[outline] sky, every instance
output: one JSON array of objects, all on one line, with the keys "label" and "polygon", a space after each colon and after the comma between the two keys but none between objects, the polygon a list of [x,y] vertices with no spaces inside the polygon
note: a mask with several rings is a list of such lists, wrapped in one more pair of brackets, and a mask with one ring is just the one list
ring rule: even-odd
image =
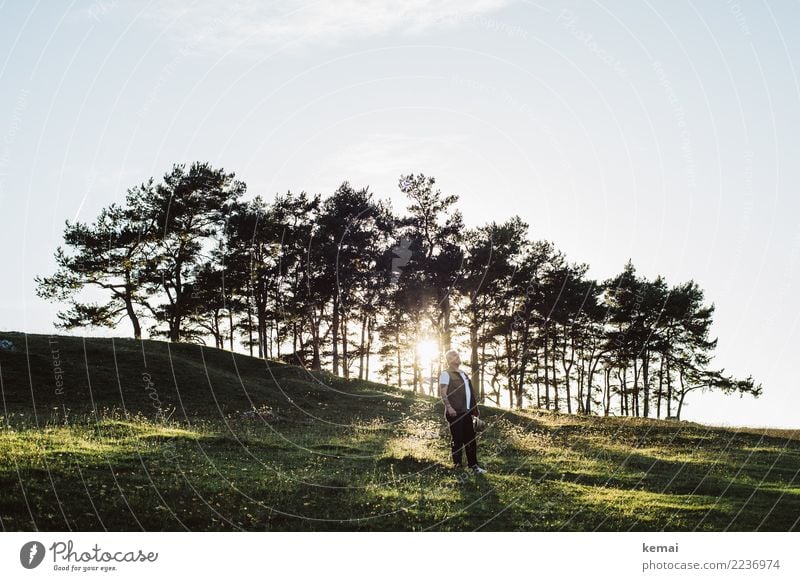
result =
[{"label": "sky", "polygon": [[714,365],[738,377],[752,376],[765,387],[761,398],[691,394],[682,417],[718,425],[799,428],[800,390],[797,375],[800,278],[800,82],[798,76],[800,6],[797,2],[689,1],[542,2],[487,0],[204,2],[98,0],[65,2],[0,1],[0,329],[49,334],[58,307],[35,297],[34,276],[51,274],[65,220],[92,220],[100,208],[123,198],[127,188],[164,173],[175,163],[202,160],[234,172],[247,183],[249,195],[301,190],[328,195],[346,179],[403,209],[397,177],[410,172],[433,175],[443,192],[460,196],[459,208],[470,226],[518,215],[531,225],[532,238],[552,240],[571,260],[590,264],[589,275],[600,280],[616,275],[630,258],[642,276],[663,275],[671,285],[695,279],[716,309],[713,335],[719,339]]}]

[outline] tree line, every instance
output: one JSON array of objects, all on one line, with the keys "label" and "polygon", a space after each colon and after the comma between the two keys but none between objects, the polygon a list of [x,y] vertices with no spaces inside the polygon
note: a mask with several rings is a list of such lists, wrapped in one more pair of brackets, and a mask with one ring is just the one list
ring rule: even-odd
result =
[{"label": "tree line", "polygon": [[90,223],[66,222],[62,245],[55,250],[56,273],[36,278],[38,296],[64,304],[55,325],[65,329],[94,326],[115,328],[126,319],[136,339],[147,336],[202,343],[301,365],[350,378],[375,378],[420,392],[431,390],[442,364],[440,354],[429,359],[417,346],[433,341],[439,354],[454,346],[463,346],[473,382],[483,399],[514,407],[528,406],[571,413],[679,418],[689,392],[714,390],[759,396],[763,389],[750,377],[741,380],[711,366],[717,340],[710,337],[714,308],[694,280],[672,286],[659,275],[653,281],[639,275],[630,260],[618,275],[602,282],[588,277],[588,265],[573,263],[550,242],[530,238],[528,224],[518,217],[468,228],[458,208],[458,196],[442,194],[432,176],[402,175],[397,184],[408,205],[401,214],[368,190],[344,183],[328,197],[303,192],[245,199],[246,185],[233,174],[200,162],[176,165],[158,181],[153,178],[127,190],[123,203],[111,203]]}]

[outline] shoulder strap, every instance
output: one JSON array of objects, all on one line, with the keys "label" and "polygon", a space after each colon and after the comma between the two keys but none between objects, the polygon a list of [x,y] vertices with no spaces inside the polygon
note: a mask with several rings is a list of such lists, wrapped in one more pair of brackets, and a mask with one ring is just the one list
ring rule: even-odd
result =
[{"label": "shoulder strap", "polygon": [[464,380],[466,388],[469,389],[474,395],[474,392],[472,384],[468,374],[464,372],[459,370],[459,372],[462,376],[463,381]]}]

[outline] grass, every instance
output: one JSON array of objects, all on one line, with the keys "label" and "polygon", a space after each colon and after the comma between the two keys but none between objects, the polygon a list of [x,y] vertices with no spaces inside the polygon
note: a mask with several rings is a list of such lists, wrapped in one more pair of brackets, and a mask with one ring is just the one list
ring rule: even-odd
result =
[{"label": "grass", "polygon": [[[680,531],[797,531],[800,514],[800,442],[796,431],[722,428],[647,419],[580,417],[531,410],[517,411],[483,408],[489,427],[479,438],[479,459],[490,471],[486,476],[457,475],[449,469],[447,429],[434,399],[376,383],[345,379],[209,348],[147,341],[89,339],[1,333],[17,350],[0,352],[0,522],[3,530],[381,530]],[[270,410],[269,419],[249,419],[240,413],[251,409]],[[62,376],[63,392],[56,390],[56,371]]]}]

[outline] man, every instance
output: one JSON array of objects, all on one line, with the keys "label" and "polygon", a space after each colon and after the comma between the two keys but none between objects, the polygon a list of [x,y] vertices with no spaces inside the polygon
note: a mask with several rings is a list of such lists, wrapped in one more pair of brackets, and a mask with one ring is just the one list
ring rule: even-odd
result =
[{"label": "man", "polygon": [[461,362],[459,353],[455,350],[450,350],[444,354],[448,368],[440,374],[440,394],[445,406],[445,417],[448,421],[452,438],[452,457],[455,468],[462,468],[462,447],[466,452],[468,467],[476,474],[485,474],[486,470],[477,464],[477,445],[472,416],[479,416],[477,396],[466,374],[459,369]]}]

